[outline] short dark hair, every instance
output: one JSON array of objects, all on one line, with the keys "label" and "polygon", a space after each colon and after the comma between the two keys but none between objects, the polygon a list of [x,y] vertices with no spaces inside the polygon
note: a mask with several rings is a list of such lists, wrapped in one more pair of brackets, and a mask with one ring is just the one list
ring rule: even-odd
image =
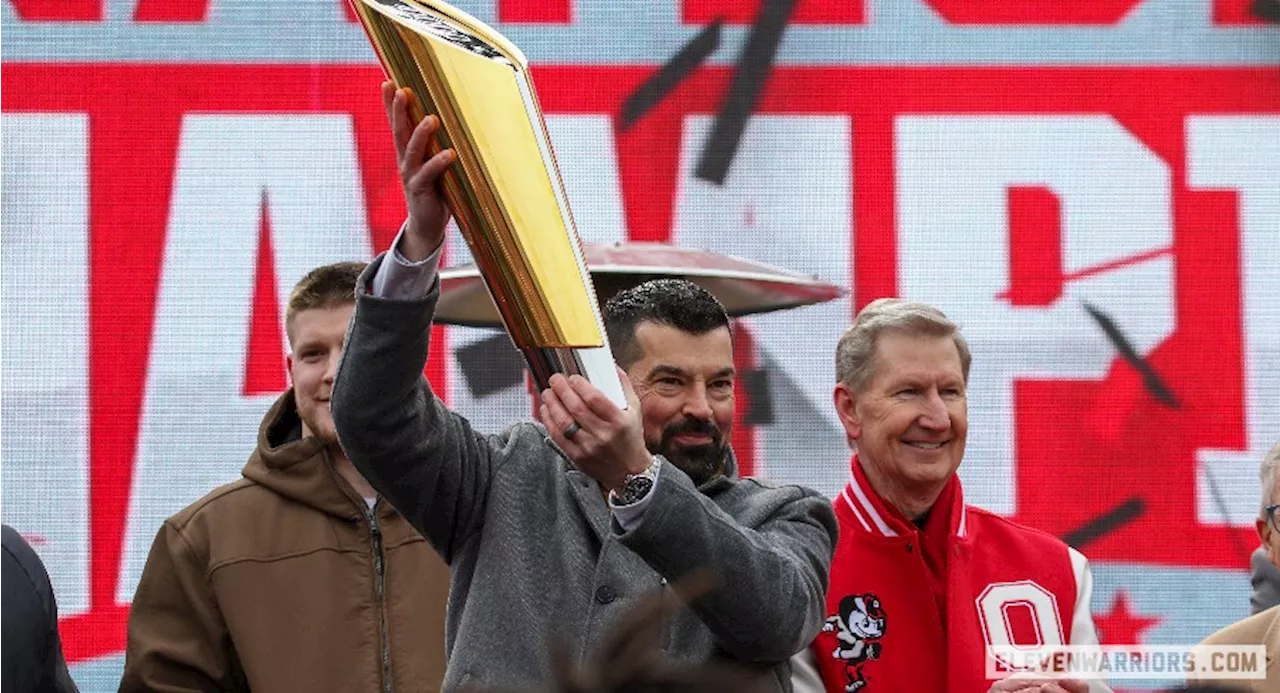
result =
[{"label": "short dark hair", "polygon": [[318,267],[310,271],[293,287],[287,303],[285,320],[287,335],[292,345],[292,336],[291,329],[294,317],[301,311],[313,309],[329,309],[355,303],[355,289],[360,275],[367,265],[363,262],[341,262]]},{"label": "short dark hair", "polygon": [[636,327],[643,322],[652,322],[669,326],[694,335],[700,335],[719,328],[730,328],[729,318],[722,304],[708,291],[688,280],[667,278],[647,281],[617,294],[608,300],[604,308],[604,321],[614,359],[623,369],[627,369],[643,356],[635,337]]}]

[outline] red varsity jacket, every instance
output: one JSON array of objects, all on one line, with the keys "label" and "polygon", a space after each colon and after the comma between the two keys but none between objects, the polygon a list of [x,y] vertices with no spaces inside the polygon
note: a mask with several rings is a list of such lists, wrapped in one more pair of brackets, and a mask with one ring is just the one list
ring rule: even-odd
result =
[{"label": "red varsity jacket", "polygon": [[[947,530],[925,533],[873,492],[855,456],[850,481],[834,503],[841,530],[833,562],[827,600],[827,621],[811,649],[827,693],[895,693],[903,691],[945,691],[951,693],[985,693],[994,682],[986,677],[987,645],[1096,645],[1098,640],[1090,612],[1091,574],[1086,558],[1053,536],[964,503],[959,479],[955,477],[933,508],[950,513]],[[932,544],[934,560],[945,555],[943,574],[931,573],[922,549],[922,539]]]}]

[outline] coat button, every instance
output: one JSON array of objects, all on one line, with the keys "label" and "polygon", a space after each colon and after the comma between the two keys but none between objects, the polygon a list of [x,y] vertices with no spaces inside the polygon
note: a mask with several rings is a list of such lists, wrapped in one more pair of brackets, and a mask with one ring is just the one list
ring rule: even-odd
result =
[{"label": "coat button", "polygon": [[617,596],[616,591],[611,586],[605,585],[598,588],[595,593],[595,598],[598,603],[603,604],[608,604],[615,600]]},{"label": "coat button", "polygon": [[908,553],[912,553],[913,549],[913,547],[912,543],[908,542],[905,546],[906,550]]}]

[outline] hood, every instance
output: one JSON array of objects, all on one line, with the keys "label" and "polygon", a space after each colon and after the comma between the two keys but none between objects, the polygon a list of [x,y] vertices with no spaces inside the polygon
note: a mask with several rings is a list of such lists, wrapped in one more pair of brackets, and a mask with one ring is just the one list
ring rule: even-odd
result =
[{"label": "hood", "polygon": [[258,433],[256,448],[242,471],[244,477],[285,497],[331,515],[345,519],[358,520],[364,516],[364,503],[334,469],[331,454],[326,445],[315,436],[302,436],[302,423],[297,411],[293,390],[289,389],[277,399],[264,418]]}]

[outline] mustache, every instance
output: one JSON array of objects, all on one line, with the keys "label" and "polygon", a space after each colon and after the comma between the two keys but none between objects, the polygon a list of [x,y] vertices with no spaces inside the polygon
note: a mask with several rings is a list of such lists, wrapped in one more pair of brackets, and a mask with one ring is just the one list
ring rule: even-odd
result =
[{"label": "mustache", "polygon": [[689,418],[682,422],[667,426],[663,432],[663,438],[668,441],[678,435],[685,434],[706,435],[712,438],[714,444],[719,444],[722,436],[719,428],[713,421],[706,419]]},{"label": "mustache", "polygon": [[[664,427],[660,443],[653,452],[665,455],[678,468],[685,472],[695,484],[701,485],[723,471],[728,450],[728,443],[724,439],[722,430],[711,420],[691,418]],[[682,434],[698,434],[708,436],[709,442],[690,445],[677,445],[674,438]]]}]

